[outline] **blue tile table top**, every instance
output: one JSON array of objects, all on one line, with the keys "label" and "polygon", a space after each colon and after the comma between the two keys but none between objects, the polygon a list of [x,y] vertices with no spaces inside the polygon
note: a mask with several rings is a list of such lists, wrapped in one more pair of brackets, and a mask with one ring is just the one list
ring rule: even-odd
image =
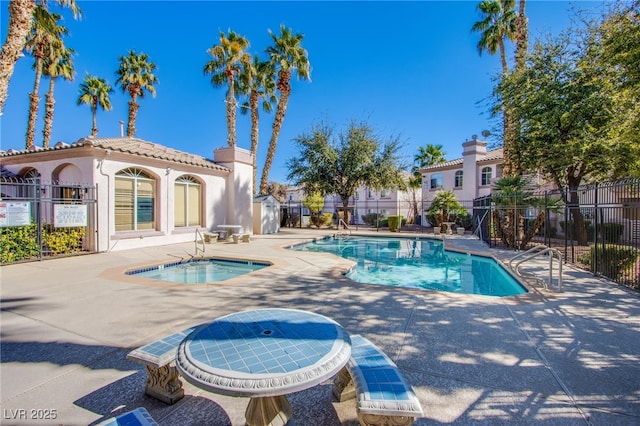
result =
[{"label": "blue tile table top", "polygon": [[196,386],[209,391],[236,396],[269,396],[282,395],[314,386],[335,375],[348,361],[351,353],[351,344],[348,334],[337,322],[318,314],[294,309],[260,309],[234,313],[217,319],[196,329],[180,344],[176,358],[177,367],[185,379]]}]

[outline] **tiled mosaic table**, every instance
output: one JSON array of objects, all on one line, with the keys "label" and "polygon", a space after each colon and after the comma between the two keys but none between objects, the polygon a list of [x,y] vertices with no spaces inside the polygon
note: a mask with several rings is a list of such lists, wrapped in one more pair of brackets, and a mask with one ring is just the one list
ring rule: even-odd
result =
[{"label": "tiled mosaic table", "polygon": [[251,397],[246,413],[247,425],[284,425],[291,416],[291,408],[285,395],[315,386],[337,374],[348,361],[351,353],[351,344],[348,334],[338,323],[324,316],[309,312],[289,309],[262,309],[234,313],[217,319],[196,329],[180,344],[176,358],[176,364],[184,379],[204,390],[227,395]]}]

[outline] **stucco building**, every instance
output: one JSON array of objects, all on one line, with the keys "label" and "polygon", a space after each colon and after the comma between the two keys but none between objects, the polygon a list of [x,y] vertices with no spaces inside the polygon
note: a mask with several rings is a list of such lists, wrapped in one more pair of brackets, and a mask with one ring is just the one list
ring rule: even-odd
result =
[{"label": "stucco building", "polygon": [[[248,150],[227,147],[214,150],[212,160],[139,139],[123,137],[115,138],[88,138],[69,144],[61,143],[46,149],[34,147],[28,150],[12,150],[0,152],[0,163],[3,169],[23,179],[37,179],[43,191],[40,195],[47,198],[53,206],[62,203],[83,205],[86,200],[87,187],[94,193],[87,219],[91,232],[86,238],[87,249],[91,251],[108,251],[192,241],[196,231],[214,230],[218,224],[241,224],[241,233],[253,233],[252,156]],[[2,187],[2,202],[16,198],[8,184]],[[49,223],[55,213],[53,209],[40,212],[43,221]],[[56,194],[46,194],[47,188]]]}]

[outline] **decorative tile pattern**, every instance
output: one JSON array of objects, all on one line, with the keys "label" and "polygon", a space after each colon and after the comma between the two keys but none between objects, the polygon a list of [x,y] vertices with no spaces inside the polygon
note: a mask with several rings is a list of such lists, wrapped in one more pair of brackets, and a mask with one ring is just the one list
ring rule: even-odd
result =
[{"label": "decorative tile pattern", "polygon": [[350,340],[344,329],[334,321],[320,315],[303,311],[287,309],[262,309],[235,313],[218,319],[195,330],[180,346],[177,357],[177,365],[186,379],[195,385],[216,392],[238,395],[253,396],[281,395],[293,391],[308,388],[336,374],[346,363],[350,354]]}]

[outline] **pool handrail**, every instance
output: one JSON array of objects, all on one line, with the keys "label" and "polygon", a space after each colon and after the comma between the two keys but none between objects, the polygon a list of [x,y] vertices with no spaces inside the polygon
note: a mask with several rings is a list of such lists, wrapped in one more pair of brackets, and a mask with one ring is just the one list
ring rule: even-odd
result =
[{"label": "pool handrail", "polygon": [[[549,247],[545,245],[538,245],[513,257],[509,262],[509,267],[516,275],[520,276],[524,275],[519,270],[519,266],[524,262],[540,255],[549,254],[549,277],[548,282],[545,282],[545,289],[550,289],[553,285],[553,263],[554,255],[558,256],[559,265],[557,290],[562,292],[562,253],[557,249]],[[520,258],[523,258],[514,265],[513,262]]]},{"label": "pool handrail", "polygon": [[[203,236],[199,229],[195,229],[195,254],[193,257],[197,257],[200,250],[202,256],[203,255],[204,255],[206,249]],[[201,244],[201,248],[197,245],[200,243]]]}]

